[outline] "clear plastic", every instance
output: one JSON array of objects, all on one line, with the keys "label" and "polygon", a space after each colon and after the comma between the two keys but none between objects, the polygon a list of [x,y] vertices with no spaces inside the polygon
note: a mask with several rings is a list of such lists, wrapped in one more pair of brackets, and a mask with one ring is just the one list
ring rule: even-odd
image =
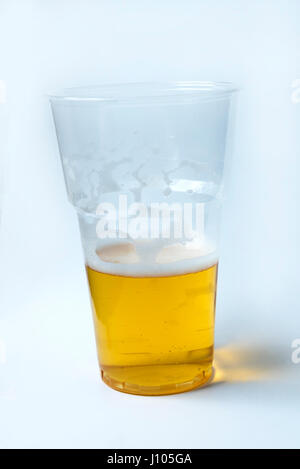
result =
[{"label": "clear plastic", "polygon": [[224,161],[227,147],[231,99],[237,88],[227,83],[195,82],[159,84],[130,84],[71,89],[50,96],[69,200],[77,210],[83,245],[93,308],[100,366],[103,380],[115,389],[135,394],[155,395],[182,392],[205,384],[212,376],[214,321],[217,278],[219,225],[223,193]]}]

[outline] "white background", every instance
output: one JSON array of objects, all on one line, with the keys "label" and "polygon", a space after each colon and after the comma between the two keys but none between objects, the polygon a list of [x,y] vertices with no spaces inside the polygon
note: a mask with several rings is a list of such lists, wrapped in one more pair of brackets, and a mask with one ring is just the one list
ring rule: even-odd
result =
[{"label": "white background", "polygon": [[[8,122],[3,113],[9,114],[8,130],[0,126],[2,172],[5,176],[1,233],[0,362],[0,448],[86,447],[113,448],[156,447],[180,448],[249,447],[299,447],[300,395],[300,365],[292,364],[292,341],[300,336],[299,261],[299,198],[300,103],[292,99],[294,81],[300,78],[300,2],[296,0],[180,0],[50,0],[0,0],[0,80],[6,81],[7,104],[0,104],[1,122]],[[97,84],[105,81],[200,80],[231,80],[241,86],[237,114],[235,148],[225,209],[217,311],[216,354],[217,373],[215,383],[204,389],[181,395],[157,398],[135,397],[114,392],[101,383],[97,366],[91,315],[76,216],[66,197],[54,131],[46,93],[59,87]]]}]

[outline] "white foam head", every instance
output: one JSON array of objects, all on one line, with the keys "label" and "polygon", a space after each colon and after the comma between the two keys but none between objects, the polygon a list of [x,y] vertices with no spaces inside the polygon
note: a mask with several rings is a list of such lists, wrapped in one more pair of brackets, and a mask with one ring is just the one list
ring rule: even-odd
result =
[{"label": "white foam head", "polygon": [[93,269],[103,273],[134,277],[170,276],[191,273],[206,269],[217,263],[218,259],[217,253],[213,245],[208,242],[197,240],[186,242],[167,243],[161,240],[140,240],[130,241],[110,240],[105,242],[102,241],[96,248],[86,248],[87,265]]}]

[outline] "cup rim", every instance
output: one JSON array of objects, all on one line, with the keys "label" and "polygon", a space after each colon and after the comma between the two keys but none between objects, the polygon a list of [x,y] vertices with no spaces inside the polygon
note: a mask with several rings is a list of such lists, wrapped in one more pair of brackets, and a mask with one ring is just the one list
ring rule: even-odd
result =
[{"label": "cup rim", "polygon": [[168,82],[135,82],[113,83],[105,83],[93,86],[83,86],[67,88],[57,91],[48,94],[50,101],[83,101],[92,102],[133,101],[141,99],[146,99],[175,98],[184,97],[211,100],[226,98],[240,90],[233,82],[219,81],[170,81]]}]

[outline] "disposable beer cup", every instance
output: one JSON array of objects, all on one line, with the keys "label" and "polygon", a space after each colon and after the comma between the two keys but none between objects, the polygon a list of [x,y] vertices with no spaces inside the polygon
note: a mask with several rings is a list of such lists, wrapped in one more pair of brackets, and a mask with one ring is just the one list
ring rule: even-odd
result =
[{"label": "disposable beer cup", "polygon": [[236,89],[232,84],[207,82],[181,82],[179,83],[104,85],[90,88],[69,89],[50,97],[68,195],[78,215],[92,305],[99,362],[103,381],[115,390],[139,395],[161,395],[183,392],[202,386],[211,380],[213,369],[215,308],[217,283],[219,222],[223,195],[223,172],[228,136],[232,97]]}]

